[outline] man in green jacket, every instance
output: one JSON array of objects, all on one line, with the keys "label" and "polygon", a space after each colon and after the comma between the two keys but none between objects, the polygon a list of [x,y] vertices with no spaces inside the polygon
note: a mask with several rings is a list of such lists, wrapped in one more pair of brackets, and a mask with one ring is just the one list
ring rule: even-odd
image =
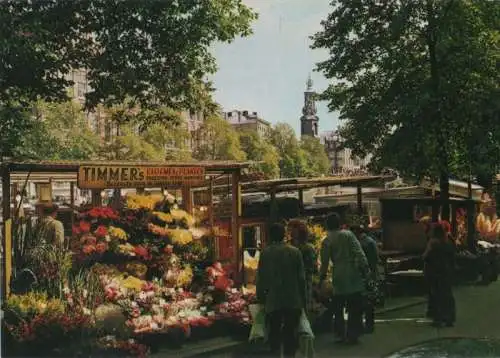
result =
[{"label": "man in green jacket", "polygon": [[261,253],[259,262],[256,282],[257,298],[260,304],[264,304],[269,332],[269,340],[273,356],[280,357],[282,343],[285,357],[294,357],[298,346],[297,329],[300,321],[300,317],[306,303],[306,287],[304,266],[302,256],[298,249],[284,242],[285,230],[283,224],[274,224],[270,227],[269,234],[270,244]]},{"label": "man in green jacket", "polygon": [[[368,262],[360,244],[355,235],[350,230],[341,230],[341,221],[338,213],[332,213],[326,218],[326,223],[328,234],[322,243],[321,252],[320,285],[322,285],[326,277],[330,261],[333,265],[332,281],[334,293],[334,332],[338,337],[339,341],[351,344],[357,343],[362,331],[363,296],[365,289],[366,280],[369,274]],[[344,314],[346,308],[348,313],[347,328],[345,323]]]}]

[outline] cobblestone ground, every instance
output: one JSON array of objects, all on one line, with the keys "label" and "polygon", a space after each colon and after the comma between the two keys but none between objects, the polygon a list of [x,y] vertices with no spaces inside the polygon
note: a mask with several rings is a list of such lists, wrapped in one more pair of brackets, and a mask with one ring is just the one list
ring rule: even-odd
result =
[{"label": "cobblestone ground", "polygon": [[[403,348],[437,338],[450,337],[500,338],[500,282],[485,286],[479,286],[461,287],[455,291],[457,306],[457,321],[455,327],[451,328],[436,329],[430,326],[428,321],[424,319],[425,305],[420,305],[379,315],[375,333],[363,337],[360,345],[351,347],[335,344],[331,335],[326,334],[317,336],[315,343],[316,357],[385,357]],[[204,357],[219,358],[247,357],[249,352],[239,349],[231,352],[214,354],[207,353]]]}]

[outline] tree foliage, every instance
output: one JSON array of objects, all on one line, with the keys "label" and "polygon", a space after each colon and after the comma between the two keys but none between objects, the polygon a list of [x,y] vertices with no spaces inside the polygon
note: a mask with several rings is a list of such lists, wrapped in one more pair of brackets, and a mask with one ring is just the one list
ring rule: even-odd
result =
[{"label": "tree foliage", "polygon": [[[322,24],[323,30],[313,36],[313,48],[327,48],[331,56],[316,67],[333,81],[321,97],[329,102],[329,110],[339,110],[344,123],[342,134],[347,144],[357,155],[374,154],[373,160],[381,166],[393,167],[406,174],[440,177],[444,200],[447,196],[447,178],[450,173],[463,171],[470,165],[475,140],[484,141],[494,127],[498,128],[498,101],[500,74],[498,70],[500,42],[499,30],[500,6],[499,1],[440,0],[406,1],[338,0],[332,3],[333,10]],[[496,144],[488,140],[488,151]]]},{"label": "tree foliage", "polygon": [[143,132],[142,135],[147,143],[151,144],[160,151],[163,151],[164,155],[163,160],[172,161],[188,161],[192,160],[190,145],[191,136],[185,124],[186,123],[168,122],[166,123],[157,123],[152,125]]},{"label": "tree foliage", "polygon": [[217,116],[213,116],[206,119],[198,130],[194,133],[196,145],[194,157],[199,160],[246,160],[246,155],[241,148],[239,135],[226,120]]},{"label": "tree foliage", "polygon": [[50,101],[66,99],[66,89],[71,83],[67,76],[72,69],[84,68],[88,70],[88,78],[91,90],[86,97],[86,108],[93,108],[102,103],[108,106],[123,103],[126,99],[143,108],[158,104],[166,105],[172,108],[188,108],[204,106],[199,99],[212,99],[206,93],[205,76],[216,71],[216,63],[210,51],[213,43],[221,41],[229,42],[238,36],[245,36],[251,33],[250,25],[257,15],[238,0],[184,1],[76,0],[72,1],[46,0],[42,1],[8,0],[0,3],[0,101],[4,103],[21,100],[28,102],[41,98]]},{"label": "tree foliage", "polygon": [[301,147],[294,130],[288,123],[277,123],[272,129],[269,140],[277,150],[280,157],[280,177],[299,177],[304,175],[306,166],[307,166],[305,154]]},{"label": "tree foliage", "polygon": [[271,179],[279,177],[279,164],[280,158],[277,149],[264,138],[254,131],[244,131],[239,134],[240,138],[241,148],[246,154],[247,160],[258,162],[255,167],[256,170],[263,173],[267,179]]},{"label": "tree foliage", "polygon": [[33,105],[33,113],[30,113],[28,119],[30,126],[24,129],[19,143],[12,148],[12,153],[15,158],[23,159],[44,160],[83,160],[95,158],[98,152],[99,146],[99,137],[90,130],[86,119],[80,105],[72,101],[57,104],[40,101]]},{"label": "tree foliage", "polygon": [[302,136],[300,143],[300,147],[304,154],[306,163],[305,173],[303,175],[311,177],[315,177],[323,175],[328,175],[331,168],[331,164],[326,152],[325,148],[318,138],[310,136]]}]

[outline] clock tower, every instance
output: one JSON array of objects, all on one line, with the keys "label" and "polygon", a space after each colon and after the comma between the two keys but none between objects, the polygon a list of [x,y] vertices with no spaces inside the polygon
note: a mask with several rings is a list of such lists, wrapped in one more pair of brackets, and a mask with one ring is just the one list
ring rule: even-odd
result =
[{"label": "clock tower", "polygon": [[306,85],[306,90],[304,93],[304,105],[302,111],[302,115],[300,119],[301,123],[301,136],[309,136],[318,137],[318,124],[319,118],[317,115],[317,110],[315,100],[316,94],[313,90],[313,81],[309,75]]}]

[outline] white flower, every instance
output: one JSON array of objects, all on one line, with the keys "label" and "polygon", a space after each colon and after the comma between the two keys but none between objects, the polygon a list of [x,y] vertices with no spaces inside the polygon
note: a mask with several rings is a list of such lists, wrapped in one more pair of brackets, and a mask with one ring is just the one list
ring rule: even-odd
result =
[{"label": "white flower", "polygon": [[108,235],[105,236],[105,241],[108,242],[112,241],[111,240],[110,236]]},{"label": "white flower", "polygon": [[183,293],[184,292],[183,288],[179,288],[178,291],[179,293]]},{"label": "white flower", "polygon": [[83,291],[83,297],[86,298],[88,297],[88,292],[85,288]]},{"label": "white flower", "polygon": [[91,315],[91,313],[90,309],[86,308],[83,308],[83,314],[86,315]]},{"label": "white flower", "polygon": [[69,294],[70,292],[70,291],[69,287],[65,286],[63,289],[63,293],[65,294]]},{"label": "white flower", "polygon": [[141,300],[145,300],[147,297],[147,296],[146,292],[142,291],[141,291],[139,295],[139,299]]}]

